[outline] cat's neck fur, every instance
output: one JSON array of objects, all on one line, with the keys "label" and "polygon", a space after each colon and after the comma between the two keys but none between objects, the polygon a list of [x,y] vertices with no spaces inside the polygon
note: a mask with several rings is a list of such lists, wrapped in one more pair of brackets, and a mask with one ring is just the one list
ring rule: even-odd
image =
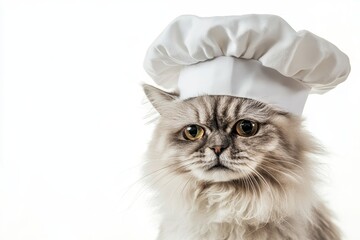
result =
[{"label": "cat's neck fur", "polygon": [[[317,202],[308,179],[303,179],[302,183],[287,183],[275,191],[264,186],[261,192],[254,190],[250,184],[262,184],[256,182],[245,184],[240,182],[222,183],[206,183],[195,181],[191,181],[183,176],[175,176],[168,183],[162,184],[158,198],[162,203],[160,207],[165,214],[163,221],[167,222],[179,231],[183,228],[187,228],[186,232],[194,232],[197,237],[200,231],[205,239],[222,239],[217,235],[232,231],[239,231],[235,235],[239,236],[242,235],[242,239],[247,239],[246,236],[256,229],[279,225],[285,227],[294,228],[293,224],[305,225],[312,217],[312,212]],[[169,231],[166,228],[161,231]],[[305,183],[309,187],[304,187]],[[183,227],[178,228],[179,224]]]}]

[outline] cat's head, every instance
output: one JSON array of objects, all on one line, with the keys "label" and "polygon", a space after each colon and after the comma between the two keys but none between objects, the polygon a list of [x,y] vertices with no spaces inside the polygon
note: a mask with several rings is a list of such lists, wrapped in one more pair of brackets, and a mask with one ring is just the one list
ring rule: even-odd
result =
[{"label": "cat's head", "polygon": [[310,147],[301,128],[301,119],[288,113],[280,111],[260,102],[249,99],[227,96],[201,96],[180,101],[177,94],[169,93],[148,85],[144,85],[144,90],[151,103],[160,114],[160,118],[153,137],[149,152],[151,161],[157,161],[158,168],[168,168],[173,174],[189,174],[197,180],[207,182],[227,182],[246,178],[250,176],[258,178],[266,178],[276,180],[283,178],[296,178],[296,173],[302,166],[301,160],[303,155]]}]

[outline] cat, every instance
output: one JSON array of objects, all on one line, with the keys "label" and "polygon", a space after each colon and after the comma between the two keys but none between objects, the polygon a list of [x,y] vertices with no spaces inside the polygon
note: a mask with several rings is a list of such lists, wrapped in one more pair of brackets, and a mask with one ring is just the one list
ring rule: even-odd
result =
[{"label": "cat", "polygon": [[301,117],[280,110],[273,106],[250,99],[228,96],[215,96],[207,95],[181,100],[177,94],[164,91],[150,85],[143,84],[143,88],[147,97],[160,116],[147,152],[147,157],[143,170],[145,182],[155,193],[154,202],[161,216],[161,220],[158,240],[309,240],[341,240],[341,234],[332,219],[331,214],[314,190],[316,179],[312,155],[321,152],[321,148],[303,128]]}]

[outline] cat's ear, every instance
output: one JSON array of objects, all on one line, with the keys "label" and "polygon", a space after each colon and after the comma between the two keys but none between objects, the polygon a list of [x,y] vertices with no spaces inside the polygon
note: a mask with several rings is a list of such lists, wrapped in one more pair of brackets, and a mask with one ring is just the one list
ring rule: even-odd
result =
[{"label": "cat's ear", "polygon": [[171,103],[178,99],[178,94],[174,93],[170,93],[157,88],[153,86],[147,84],[143,84],[143,89],[148,99],[154,107],[160,114],[161,115],[164,113]]}]

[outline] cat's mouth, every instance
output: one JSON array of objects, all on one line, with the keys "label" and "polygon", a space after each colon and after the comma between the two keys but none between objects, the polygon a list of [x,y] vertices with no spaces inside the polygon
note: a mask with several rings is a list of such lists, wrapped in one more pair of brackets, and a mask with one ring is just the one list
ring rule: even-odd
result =
[{"label": "cat's mouth", "polygon": [[232,170],[230,169],[226,166],[219,162],[217,162],[217,163],[209,168],[208,171],[219,170]]}]

